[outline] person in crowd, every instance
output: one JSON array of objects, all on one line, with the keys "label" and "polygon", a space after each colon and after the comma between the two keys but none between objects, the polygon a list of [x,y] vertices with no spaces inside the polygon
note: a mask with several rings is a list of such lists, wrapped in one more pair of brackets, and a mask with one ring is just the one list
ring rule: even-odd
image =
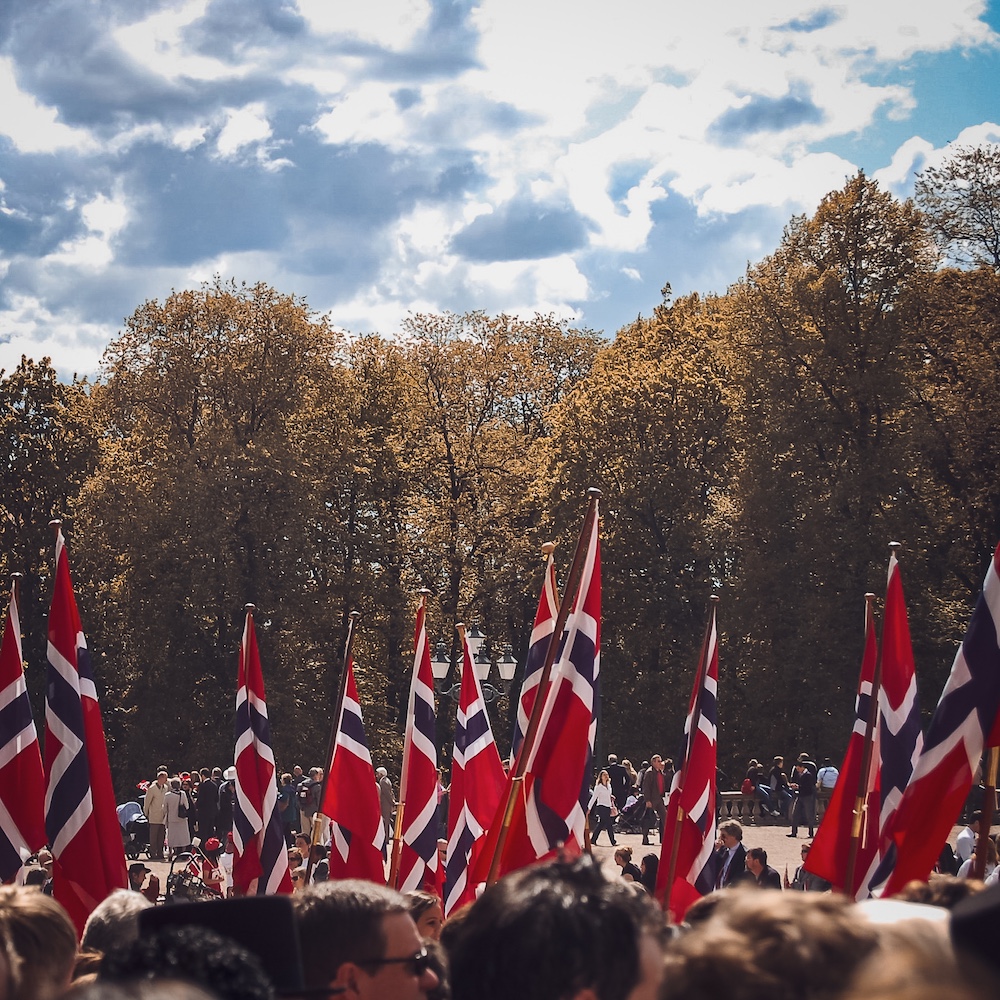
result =
[{"label": "person in crowd", "polygon": [[302,832],[309,832],[314,816],[320,805],[319,798],[322,792],[323,769],[319,767],[313,767],[309,769],[308,776],[302,779],[298,786],[298,806],[301,819]]},{"label": "person in crowd", "polygon": [[275,1000],[275,989],[257,957],[231,939],[207,927],[191,925],[162,927],[151,934],[145,934],[128,944],[109,950],[101,961],[97,985],[114,984],[123,986],[138,980],[172,979],[192,982],[204,988],[219,1000]]},{"label": "person in crowd", "polygon": [[656,1000],[662,981],[664,925],[661,913],[651,899],[618,880],[609,880],[592,860],[583,856],[571,862],[557,861],[522,869],[489,887],[447,934],[453,1000],[561,1000],[565,998],[590,998],[594,1000]]},{"label": "person in crowd", "polygon": [[829,796],[835,787],[839,776],[839,770],[833,763],[831,757],[823,757],[823,766],[818,769],[817,776],[817,790],[818,794]]},{"label": "person in crowd", "polygon": [[290,867],[290,876],[293,886],[293,892],[297,893],[302,891],[307,886],[307,877],[308,873],[305,865],[301,864],[293,868]]},{"label": "person in crowd", "polygon": [[628,881],[641,882],[641,871],[632,861],[633,851],[630,846],[619,846],[614,854],[615,863],[621,868],[621,874],[622,878]]},{"label": "person in crowd", "polygon": [[829,882],[805,869],[805,865],[811,844],[804,844],[801,848],[801,864],[797,866],[790,882],[787,876],[787,867],[784,879],[784,888],[800,891],[810,891],[823,892],[828,891],[832,888]]},{"label": "person in crowd", "polygon": [[230,831],[226,836],[226,841],[223,853],[219,856],[219,867],[225,879],[225,886],[224,893],[227,898],[232,898],[234,891],[233,868],[235,849],[233,834]]},{"label": "person in crowd", "polygon": [[281,783],[278,795],[278,809],[286,844],[290,848],[294,843],[295,832],[300,830],[300,825],[297,790],[292,773],[283,773],[280,778]]},{"label": "person in crowd", "polygon": [[794,781],[789,785],[794,794],[790,817],[791,830],[787,837],[797,837],[799,825],[808,826],[808,835],[811,839],[815,833],[816,805],[816,781],[817,769],[807,753],[802,752],[794,767]]},{"label": "person in crowd", "polygon": [[391,840],[393,833],[393,814],[396,804],[392,782],[385,767],[380,767],[375,772],[376,776],[382,821],[385,829],[387,843]]},{"label": "person in crowd", "polygon": [[631,786],[631,780],[627,770],[618,760],[617,754],[608,754],[608,763],[606,768],[611,786],[611,792],[619,809],[624,808]]},{"label": "person in crowd", "polygon": [[159,878],[150,869],[140,862],[133,862],[128,869],[129,888],[133,891],[140,893],[151,903],[156,903],[159,896],[160,888]]},{"label": "person in crowd", "polygon": [[[658,753],[651,756],[650,765],[645,774],[642,785],[642,791],[647,809],[647,813],[656,824],[661,844],[663,836],[663,830],[666,818],[666,807],[663,795],[669,790],[664,774],[665,766],[662,758]],[[642,844],[649,847],[649,827],[644,824]]]},{"label": "person in crowd", "polygon": [[649,895],[654,895],[656,882],[658,871],[659,859],[658,855],[651,853],[646,853],[642,858],[640,862],[640,882]]},{"label": "person in crowd", "polygon": [[293,896],[302,955],[304,985],[307,990],[344,990],[359,1000],[424,1000],[440,983],[409,911],[408,900],[395,890],[366,881],[348,879],[324,882]]},{"label": "person in crowd", "polygon": [[76,930],[66,911],[50,897],[33,889],[20,886],[0,886],[0,939],[8,943],[15,960],[17,985],[10,1000],[57,1000],[71,983],[77,951]]},{"label": "person in crowd", "polygon": [[629,795],[635,794],[639,791],[638,780],[638,774],[630,760],[626,758],[621,761],[622,765],[628,775],[629,783],[626,792],[626,802]]},{"label": "person in crowd", "polygon": [[737,883],[746,871],[746,849],[742,843],[743,835],[742,825],[735,821],[728,821],[721,824],[718,829],[718,840],[720,844],[715,854],[716,876],[716,888],[726,888]]},{"label": "person in crowd", "polygon": [[219,787],[218,806],[216,817],[216,836],[221,840],[232,832],[233,816],[235,801],[235,785],[237,774],[235,766],[230,765],[223,773],[223,780]]},{"label": "person in crowd", "polygon": [[140,893],[121,889],[113,892],[94,908],[86,922],[81,940],[81,949],[104,953],[116,946],[129,943],[137,938],[139,933],[139,913],[153,904]]},{"label": "person in crowd", "polygon": [[328,860],[329,849],[327,846],[319,844],[313,844],[310,849],[309,853],[312,865],[312,871],[310,879],[311,883],[316,884],[324,882],[329,879],[329,858]]},{"label": "person in crowd", "polygon": [[770,791],[772,811],[784,818],[788,818],[788,811],[793,798],[787,775],[784,769],[784,757],[778,754],[774,759],[768,775],[768,784]]},{"label": "person in crowd", "polygon": [[688,1000],[717,997],[729,1000],[830,1000],[842,996],[856,970],[877,947],[877,933],[869,923],[858,918],[853,905],[846,897],[830,894],[738,891],[730,894],[714,894],[696,903],[692,911],[710,904],[687,933],[673,939],[667,952],[661,1000]]},{"label": "person in crowd", "polygon": [[165,768],[160,768],[157,773],[156,780],[147,787],[143,803],[143,811],[149,824],[149,855],[151,860],[158,861],[164,860],[164,845],[166,833],[166,807],[165,798],[168,791],[168,775]]},{"label": "person in crowd", "polygon": [[187,793],[182,790],[180,778],[170,778],[169,789],[164,796],[165,806],[166,834],[168,847],[173,858],[190,848],[192,841],[188,819],[190,803]]},{"label": "person in crowd", "polygon": [[416,890],[405,893],[409,906],[409,912],[415,923],[422,939],[427,940],[439,941],[444,920],[440,897],[430,892]]},{"label": "person in crowd", "polygon": [[187,811],[187,818],[189,831],[192,841],[196,838],[203,839],[200,830],[198,811],[198,799],[197,786],[190,772],[184,772],[179,776],[181,792],[186,796],[188,804]]},{"label": "person in crowd", "polygon": [[615,799],[613,794],[608,769],[602,769],[599,774],[590,799],[588,808],[591,821],[591,843],[596,846],[598,836],[602,830],[606,831],[611,845],[616,846],[616,840],[612,812],[615,805]]},{"label": "person in crowd", "polygon": [[[755,847],[747,850],[745,862],[748,875],[752,877],[752,881],[760,888],[776,889],[781,890],[782,884],[780,874],[767,863],[767,853],[763,848]],[[745,881],[750,882],[750,878],[744,875]]]},{"label": "person in crowd", "polygon": [[955,853],[960,865],[969,860],[973,852],[979,832],[981,813],[977,810],[971,814],[968,824],[957,836],[956,841]]},{"label": "person in crowd", "polygon": [[[995,842],[992,837],[987,837],[985,841],[987,856],[983,874],[983,878],[988,884],[997,869],[997,860],[998,856]],[[978,841],[970,857],[962,863],[958,871],[958,878],[963,879],[972,878],[979,847]]]},{"label": "person in crowd", "polygon": [[24,872],[23,885],[43,891],[50,879],[44,868],[36,865],[30,865],[25,867]]},{"label": "person in crowd", "polygon": [[221,898],[225,895],[226,877],[220,865],[220,858],[223,852],[222,844],[217,837],[210,837],[201,846],[201,876],[206,889],[214,895]]},{"label": "person in crowd", "polygon": [[222,782],[222,770],[217,767],[210,770],[206,767],[201,770],[202,781],[199,787],[199,794],[198,811],[200,836],[204,840],[214,837],[221,840],[217,827],[219,804],[219,789]]}]

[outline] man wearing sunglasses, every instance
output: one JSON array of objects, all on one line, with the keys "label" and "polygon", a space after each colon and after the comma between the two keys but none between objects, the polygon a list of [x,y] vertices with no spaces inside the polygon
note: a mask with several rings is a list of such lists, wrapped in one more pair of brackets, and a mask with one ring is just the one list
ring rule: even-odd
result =
[{"label": "man wearing sunglasses", "polygon": [[338,880],[312,886],[294,897],[302,955],[304,983],[307,990],[332,989],[362,1000],[422,1000],[439,984],[403,896],[396,891],[369,882],[357,880]]}]

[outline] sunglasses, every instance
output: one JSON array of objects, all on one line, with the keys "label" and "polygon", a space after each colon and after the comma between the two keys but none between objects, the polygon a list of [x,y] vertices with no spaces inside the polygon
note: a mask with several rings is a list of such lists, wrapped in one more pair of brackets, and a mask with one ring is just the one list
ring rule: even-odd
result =
[{"label": "sunglasses", "polygon": [[408,964],[410,973],[416,977],[420,977],[431,968],[431,958],[425,947],[414,955],[400,958],[391,958],[373,959],[357,963],[361,965],[381,966],[393,964]]}]

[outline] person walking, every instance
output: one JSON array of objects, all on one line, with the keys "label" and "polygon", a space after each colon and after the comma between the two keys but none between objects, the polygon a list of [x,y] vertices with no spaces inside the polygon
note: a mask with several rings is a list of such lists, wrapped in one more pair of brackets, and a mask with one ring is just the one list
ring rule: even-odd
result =
[{"label": "person walking", "polygon": [[614,829],[612,812],[615,802],[610,781],[609,772],[605,769],[601,769],[588,806],[592,824],[591,843],[596,846],[598,836],[602,829],[606,830],[612,846],[617,846]]},{"label": "person walking", "polygon": [[168,775],[165,768],[160,768],[157,773],[156,780],[147,787],[143,803],[143,811],[149,823],[149,858],[154,861],[164,861],[164,843],[166,832],[166,814],[165,797],[168,791],[167,783]]}]

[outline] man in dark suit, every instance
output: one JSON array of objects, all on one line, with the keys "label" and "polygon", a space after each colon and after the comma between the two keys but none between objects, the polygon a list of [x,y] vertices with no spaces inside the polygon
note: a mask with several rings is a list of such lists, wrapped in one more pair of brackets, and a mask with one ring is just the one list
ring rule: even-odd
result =
[{"label": "man in dark suit", "polygon": [[[666,806],[664,800],[664,793],[669,791],[664,772],[664,762],[659,754],[654,754],[650,760],[650,766],[643,779],[642,790],[646,808],[655,819],[660,838],[662,844],[666,814]],[[644,824],[642,842],[644,846],[649,846],[649,827]]]},{"label": "man in dark suit", "polygon": [[615,800],[615,804],[619,811],[625,807],[631,785],[631,780],[628,772],[622,764],[618,762],[617,754],[609,754],[607,767],[612,793]]},{"label": "man in dark suit", "polygon": [[758,887],[781,890],[782,886],[780,874],[767,864],[767,854],[763,848],[755,847],[746,852],[745,862],[748,875],[752,877]]},{"label": "man in dark suit", "polygon": [[216,828],[219,804],[219,790],[222,779],[222,769],[217,767],[210,771],[206,768],[201,769],[202,780],[198,788],[198,822],[199,836],[202,842],[217,835]]},{"label": "man in dark suit", "polygon": [[716,852],[716,888],[725,888],[738,882],[746,873],[746,850],[742,843],[743,832],[740,824],[735,821],[728,821],[721,824],[718,829],[718,835],[721,845]]}]

